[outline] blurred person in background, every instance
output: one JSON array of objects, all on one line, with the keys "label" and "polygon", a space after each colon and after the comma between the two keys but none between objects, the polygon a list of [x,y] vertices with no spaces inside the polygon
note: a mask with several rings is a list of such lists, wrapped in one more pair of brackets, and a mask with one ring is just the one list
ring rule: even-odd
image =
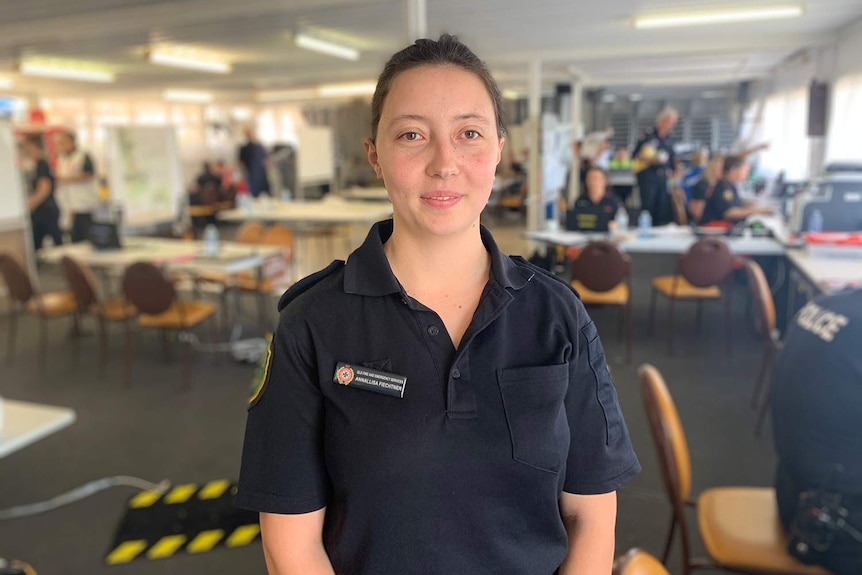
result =
[{"label": "blurred person in background", "polygon": [[586,188],[567,215],[566,222],[566,230],[605,232],[614,229],[616,223],[614,219],[620,204],[612,194],[608,193],[606,176],[604,171],[597,166],[593,166],[588,169],[586,176]]},{"label": "blurred person in background", "polygon": [[692,154],[691,161],[691,165],[685,170],[680,182],[680,186],[686,194],[687,201],[692,200],[693,191],[695,187],[701,179],[706,167],[708,159],[708,154],[703,150],[699,149]]},{"label": "blurred person in background", "polygon": [[56,166],[57,199],[63,210],[68,210],[67,217],[71,217],[71,242],[76,243],[88,239],[93,213],[98,209],[100,200],[99,188],[92,156],[78,148],[75,133],[70,131],[60,133],[57,140],[58,154]]},{"label": "blurred person in background", "polygon": [[773,213],[769,208],[759,206],[750,201],[744,201],[740,198],[738,188],[748,178],[749,167],[746,161],[738,156],[727,156],[723,161],[723,176],[716,184],[712,194],[706,201],[700,224],[705,224],[720,221],[733,223],[743,220],[752,215]]},{"label": "blurred person in background", "polygon": [[672,177],[677,163],[674,148],[674,143],[670,135],[678,120],[678,111],[669,107],[664,109],[657,115],[655,127],[644,134],[638,141],[633,151],[633,169],[636,173],[642,208],[650,213],[653,225],[663,225],[672,221],[671,204],[668,187],[668,179]]},{"label": "blurred person in background", "polygon": [[36,250],[41,249],[45,236],[51,236],[54,245],[62,245],[62,236],[59,224],[60,212],[54,196],[55,186],[55,180],[51,169],[44,156],[44,146],[40,135],[27,135],[20,146],[26,159],[30,160],[30,166],[24,170],[28,186],[27,205],[30,215],[34,246]]},{"label": "blurred person in background", "polygon": [[715,186],[722,177],[724,161],[724,156],[720,154],[713,154],[709,160],[697,183],[693,186],[691,198],[688,203],[688,210],[694,221],[698,223],[701,221],[707,200],[712,196]]},{"label": "blurred person in background", "polygon": [[267,175],[267,154],[265,149],[257,140],[255,132],[250,126],[244,130],[247,142],[240,148],[238,157],[249,191],[253,197],[257,197],[263,193],[269,194],[270,190]]}]

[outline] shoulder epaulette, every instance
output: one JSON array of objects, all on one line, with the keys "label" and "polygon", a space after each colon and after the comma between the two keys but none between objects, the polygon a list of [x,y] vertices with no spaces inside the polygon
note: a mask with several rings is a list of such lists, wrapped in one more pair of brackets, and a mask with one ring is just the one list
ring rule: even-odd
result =
[{"label": "shoulder epaulette", "polygon": [[306,277],[293,284],[281,297],[278,304],[278,311],[280,312],[290,303],[300,295],[305,292],[331,274],[336,271],[342,268],[345,264],[345,260],[335,260],[325,268]]},{"label": "shoulder epaulette", "polygon": [[541,267],[531,263],[521,256],[510,256],[511,259],[518,265],[526,268],[536,273],[539,273],[556,281],[565,286],[570,290],[580,299],[580,295],[572,285],[558,276]]}]

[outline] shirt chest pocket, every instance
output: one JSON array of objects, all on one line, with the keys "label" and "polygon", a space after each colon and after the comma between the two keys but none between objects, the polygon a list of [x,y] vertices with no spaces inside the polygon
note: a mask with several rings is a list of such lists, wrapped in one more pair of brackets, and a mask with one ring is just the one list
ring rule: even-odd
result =
[{"label": "shirt chest pocket", "polygon": [[538,469],[555,473],[560,471],[566,459],[570,437],[564,402],[568,386],[568,363],[563,364],[498,370],[497,377],[512,445],[513,457],[516,461]]}]

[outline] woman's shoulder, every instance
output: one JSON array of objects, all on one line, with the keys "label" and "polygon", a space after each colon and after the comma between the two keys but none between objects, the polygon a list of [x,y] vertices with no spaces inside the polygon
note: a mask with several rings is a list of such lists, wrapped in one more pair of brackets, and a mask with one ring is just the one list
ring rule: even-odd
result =
[{"label": "woman's shoulder", "polygon": [[[283,313],[286,309],[290,315],[302,309],[313,309],[317,303],[329,299],[335,291],[343,291],[343,269],[345,264],[344,260],[335,260],[325,268],[307,276],[293,284],[281,297],[278,304],[278,311]],[[300,305],[306,303],[311,305]]]}]

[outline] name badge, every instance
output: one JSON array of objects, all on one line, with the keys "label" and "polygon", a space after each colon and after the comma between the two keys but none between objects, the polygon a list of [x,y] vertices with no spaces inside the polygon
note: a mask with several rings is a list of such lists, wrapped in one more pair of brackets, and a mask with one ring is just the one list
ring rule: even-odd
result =
[{"label": "name badge", "polygon": [[364,367],[352,365],[338,361],[333,379],[333,383],[400,398],[403,398],[407,377]]}]

